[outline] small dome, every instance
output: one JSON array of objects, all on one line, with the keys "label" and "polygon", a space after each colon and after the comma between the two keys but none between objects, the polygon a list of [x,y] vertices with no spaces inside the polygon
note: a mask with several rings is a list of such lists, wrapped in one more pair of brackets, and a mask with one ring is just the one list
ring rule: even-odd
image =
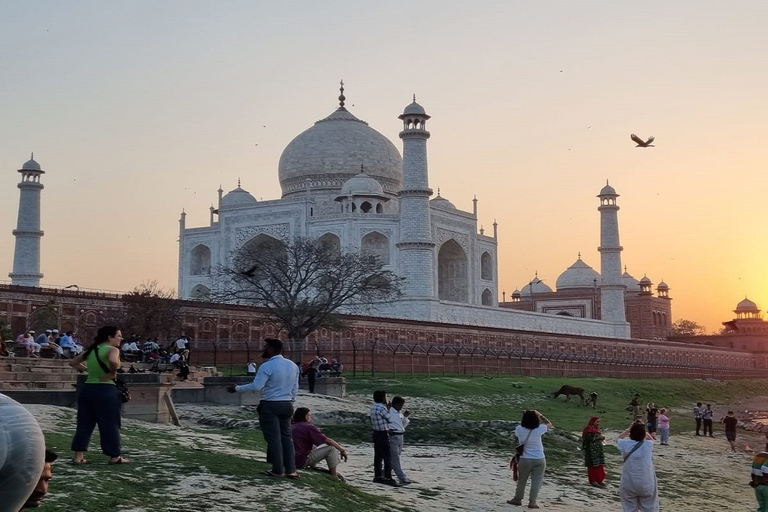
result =
[{"label": "small dome", "polygon": [[405,107],[403,114],[406,115],[426,115],[426,111],[421,105],[416,102],[414,97],[414,101],[412,103]]},{"label": "small dome", "polygon": [[595,285],[600,283],[601,278],[600,274],[587,264],[579,257],[576,262],[566,269],[558,278],[556,282],[556,290],[583,288],[594,288]]},{"label": "small dome", "polygon": [[663,281],[662,281],[658,284],[657,289],[658,290],[669,290],[669,286]]},{"label": "small dome", "polygon": [[222,197],[220,207],[223,208],[231,208],[252,206],[257,204],[257,200],[248,192],[238,186],[237,188],[231,191]]},{"label": "small dome", "polygon": [[546,293],[550,293],[553,291],[550,287],[537,277],[533,277],[535,278],[528,284],[524,285],[521,289],[521,296],[530,296],[532,291],[535,294]]},{"label": "small dome", "polygon": [[601,190],[598,197],[601,196],[618,196],[615,189],[606,182],[606,184]]},{"label": "small dome", "polygon": [[737,304],[735,312],[759,312],[759,309],[756,303],[746,298]]},{"label": "small dome", "polygon": [[626,287],[626,291],[631,292],[641,292],[640,282],[627,272],[625,271],[622,276],[623,282]]},{"label": "small dome", "polygon": [[644,285],[648,285],[648,286],[652,285],[652,283],[651,279],[646,276],[644,276],[641,280],[640,278],[639,284]]},{"label": "small dome", "polygon": [[40,171],[41,167],[39,163],[37,162],[32,158],[31,159],[24,163],[22,167],[22,170],[27,170]]},{"label": "small dome", "polygon": [[430,205],[437,208],[455,210],[457,209],[453,203],[439,195],[438,192],[438,196],[430,200]]},{"label": "small dome", "polygon": [[377,196],[384,195],[383,187],[379,182],[364,172],[360,172],[359,174],[346,181],[342,186],[340,196],[358,195]]},{"label": "small dome", "polygon": [[518,298],[522,295],[521,294],[520,290],[516,289],[512,292],[512,297],[517,298]]}]

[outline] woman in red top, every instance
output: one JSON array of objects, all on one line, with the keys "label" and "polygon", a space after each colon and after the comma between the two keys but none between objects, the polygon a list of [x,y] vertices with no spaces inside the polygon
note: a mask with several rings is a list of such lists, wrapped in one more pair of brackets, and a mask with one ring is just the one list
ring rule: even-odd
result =
[{"label": "woman in red top", "polygon": [[336,472],[342,458],[347,459],[347,451],[340,444],[324,435],[318,427],[311,423],[311,413],[308,408],[300,407],[294,413],[292,421],[292,435],[294,444],[296,468],[314,467],[320,462],[325,460],[328,466],[328,472],[333,476],[343,482],[344,478]]}]

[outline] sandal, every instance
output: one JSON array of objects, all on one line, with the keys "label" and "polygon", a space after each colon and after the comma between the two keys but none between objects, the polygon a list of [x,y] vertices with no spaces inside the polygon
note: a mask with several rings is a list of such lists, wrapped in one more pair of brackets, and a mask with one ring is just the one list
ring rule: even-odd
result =
[{"label": "sandal", "polygon": [[81,465],[89,463],[84,459],[78,460],[74,460],[73,458],[70,463],[74,465]]},{"label": "sandal", "polygon": [[267,471],[263,472],[263,474],[269,477],[280,478],[285,476],[286,475],[280,474],[278,474],[271,471]]},{"label": "sandal", "polygon": [[118,457],[118,458],[114,460],[110,460],[108,463],[109,465],[128,464],[130,461],[126,459],[121,456]]},{"label": "sandal", "polygon": [[292,473],[288,474],[285,474],[286,479],[287,478],[294,479],[299,479],[300,477],[298,473]]}]

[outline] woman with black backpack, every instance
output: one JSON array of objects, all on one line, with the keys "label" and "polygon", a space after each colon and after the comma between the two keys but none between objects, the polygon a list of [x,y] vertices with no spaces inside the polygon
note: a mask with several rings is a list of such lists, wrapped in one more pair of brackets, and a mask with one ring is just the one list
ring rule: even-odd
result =
[{"label": "woman with black backpack", "polygon": [[94,428],[98,425],[103,453],[110,457],[109,464],[126,464],[128,460],[122,457],[120,430],[121,426],[121,408],[122,404],[121,393],[116,385],[116,372],[121,366],[119,346],[124,337],[118,327],[104,326],[99,329],[93,343],[85,351],[70,362],[70,366],[81,372],[87,372],[87,379],[80,389],[78,397],[77,426],[71,448],[74,453],[73,464],[83,464],[87,462],[84,457],[89,445]]}]

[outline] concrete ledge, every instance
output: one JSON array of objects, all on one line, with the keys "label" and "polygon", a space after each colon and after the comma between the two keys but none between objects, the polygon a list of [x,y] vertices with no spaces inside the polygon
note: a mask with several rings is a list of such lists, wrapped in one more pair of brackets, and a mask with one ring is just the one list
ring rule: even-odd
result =
[{"label": "concrete ledge", "polygon": [[171,392],[171,395],[174,403],[200,403],[205,401],[205,391],[203,387],[191,388],[174,387]]},{"label": "concrete ledge", "polygon": [[68,390],[33,390],[26,389],[22,390],[2,390],[3,394],[23,404],[53,405],[72,408],[76,408],[77,400],[77,393],[74,389]]},{"label": "concrete ledge", "polygon": [[[315,383],[315,394],[317,394],[342,398],[346,396],[346,379],[343,377],[322,377],[324,378],[317,379]],[[302,379],[300,383],[300,389],[308,391],[308,384],[306,379]]]},{"label": "concrete ledge", "polygon": [[258,405],[261,398],[261,393],[229,393],[226,389],[230,384],[241,385],[247,384],[253,381],[253,377],[247,376],[234,376],[230,377],[207,377],[203,379],[204,393],[204,401],[217,404],[230,405]]},{"label": "concrete ledge", "polygon": [[[165,396],[170,394],[173,386],[173,379],[172,375],[152,374],[120,374],[119,378],[127,384],[132,397],[131,401],[123,405],[122,413],[123,417],[155,423],[168,423],[171,418],[168,402]],[[78,385],[82,385],[86,380],[86,375],[79,375],[78,380]]]}]

